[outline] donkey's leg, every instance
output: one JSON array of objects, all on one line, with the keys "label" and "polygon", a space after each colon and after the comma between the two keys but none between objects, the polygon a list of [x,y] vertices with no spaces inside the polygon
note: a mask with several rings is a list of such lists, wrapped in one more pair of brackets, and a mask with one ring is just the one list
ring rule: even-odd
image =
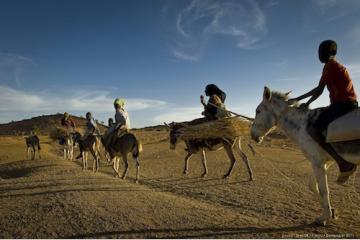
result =
[{"label": "donkey's leg", "polygon": [[35,147],[36,146],[32,145],[32,155],[31,159],[34,160],[35,158],[35,153],[36,149],[35,151]]},{"label": "donkey's leg", "polygon": [[140,164],[139,157],[135,157],[134,159],[136,164],[136,181],[134,182],[138,183],[139,181],[140,168]]},{"label": "donkey's leg", "polygon": [[112,160],[113,164],[113,168],[115,172],[115,176],[113,177],[120,177],[118,170],[119,166],[119,159],[117,157],[113,157]]},{"label": "donkey's leg", "polygon": [[241,145],[241,138],[238,139],[238,144],[237,148],[239,152],[239,154],[246,165],[249,175],[249,179],[250,181],[254,180],[253,178],[253,174],[250,164],[249,160],[245,153],[243,151]]},{"label": "donkey's leg", "polygon": [[107,153],[105,149],[105,157],[107,160],[107,162],[111,164],[112,162],[112,158],[111,160],[110,156],[108,152]]},{"label": "donkey's leg", "polygon": [[323,208],[323,212],[321,216],[320,217],[316,219],[316,224],[320,225],[321,226],[325,226],[331,219],[333,215],[332,208],[331,210],[329,191],[326,171],[324,163],[320,166],[313,164],[312,166],[314,175],[317,181],[320,198],[320,203]]},{"label": "donkey's leg", "polygon": [[67,150],[65,146],[64,145],[63,154],[63,158],[65,161],[66,157],[66,152]]},{"label": "donkey's leg", "polygon": [[30,147],[27,147],[27,160],[30,160],[30,151],[31,151]]},{"label": "donkey's leg", "polygon": [[185,158],[185,164],[183,174],[187,175],[188,173],[188,164],[190,157],[191,159],[192,153],[188,152]]},{"label": "donkey's leg", "polygon": [[70,153],[70,160],[73,161],[74,159],[74,155],[73,157],[74,151],[73,143],[71,141],[70,143],[69,149]]},{"label": "donkey's leg", "polygon": [[224,144],[224,149],[225,149],[229,159],[230,159],[231,163],[227,173],[224,176],[224,178],[226,178],[230,177],[231,173],[236,162],[236,159],[233,153],[231,144],[225,143]]},{"label": "donkey's leg", "polygon": [[97,150],[96,152],[95,150],[96,160],[96,172],[99,171],[100,165],[100,160],[101,160],[100,156],[100,152]]},{"label": "donkey's leg", "polygon": [[128,170],[128,164],[127,155],[125,154],[123,154],[122,157],[125,167],[123,174],[121,178],[124,179],[126,179],[126,175]]},{"label": "donkey's leg", "polygon": [[83,166],[83,170],[86,170],[87,166],[86,165],[86,153],[84,150],[82,153],[82,160]]},{"label": "donkey's leg", "polygon": [[97,171],[98,167],[98,157],[96,153],[96,150],[92,149],[90,149],[91,154],[93,158],[93,172],[95,173]]},{"label": "donkey's leg", "polygon": [[38,156],[40,160],[41,158],[41,153],[40,153],[41,151],[38,146]]},{"label": "donkey's leg", "polygon": [[207,163],[206,160],[206,155],[205,150],[202,150],[201,155],[203,167],[204,171],[202,175],[202,177],[206,177],[208,173]]}]

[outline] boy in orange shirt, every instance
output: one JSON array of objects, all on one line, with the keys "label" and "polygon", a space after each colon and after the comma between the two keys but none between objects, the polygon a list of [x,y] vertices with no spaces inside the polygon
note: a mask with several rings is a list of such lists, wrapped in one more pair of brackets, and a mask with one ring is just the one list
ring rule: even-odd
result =
[{"label": "boy in orange shirt", "polygon": [[318,52],[320,61],[325,64],[323,70],[322,76],[318,86],[309,92],[301,96],[291,100],[299,101],[308,97],[312,97],[308,101],[300,106],[306,108],[322,94],[325,87],[326,86],[330,94],[330,98],[331,104],[320,114],[318,118],[313,124],[309,125],[307,129],[312,138],[336,160],[340,170],[340,174],[337,180],[338,183],[345,183],[356,170],[357,166],[344,160],[333,148],[330,144],[326,143],[324,134],[322,134],[327,128],[330,123],[341,116],[358,108],[357,96],[354,89],[351,79],[345,67],[335,60],[335,56],[337,52],[337,45],[335,41],[331,40],[326,40],[320,44]]}]

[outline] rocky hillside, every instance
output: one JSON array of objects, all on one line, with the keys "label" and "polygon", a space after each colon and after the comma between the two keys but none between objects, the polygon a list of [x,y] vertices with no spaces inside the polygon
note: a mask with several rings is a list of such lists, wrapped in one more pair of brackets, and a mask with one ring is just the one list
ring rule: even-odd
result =
[{"label": "rocky hillside", "polygon": [[[11,122],[6,124],[0,124],[0,135],[17,135],[19,136],[24,135],[28,135],[32,133],[42,135],[47,135],[56,127],[60,127],[60,123],[63,116],[62,114],[55,114],[53,115],[46,115],[35,117],[29,119],[18,121]],[[85,127],[86,120],[87,119],[75,116],[71,116],[75,123],[77,127],[81,129]],[[106,127],[99,123],[99,125],[102,131]]]}]

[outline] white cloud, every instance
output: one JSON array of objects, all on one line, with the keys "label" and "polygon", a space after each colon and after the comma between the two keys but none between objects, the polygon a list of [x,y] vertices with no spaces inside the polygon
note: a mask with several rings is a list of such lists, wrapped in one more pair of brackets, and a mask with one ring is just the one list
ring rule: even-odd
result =
[{"label": "white cloud", "polygon": [[[163,110],[164,113],[162,113],[154,118],[154,122],[157,124],[161,124],[164,122],[170,123],[171,122],[178,122],[191,121],[191,120],[204,117],[201,113],[205,110],[203,108],[200,104],[198,107],[176,107],[164,109]],[[253,109],[248,109],[247,106],[232,105],[228,105],[227,108],[229,110],[243,115],[252,116],[254,111]]]},{"label": "white cloud", "polygon": [[21,55],[8,53],[1,53],[0,51],[0,70],[3,69],[9,69],[12,71],[13,75],[13,81],[15,82],[17,86],[21,86],[21,80],[20,78],[24,68],[27,66],[36,66],[36,63],[30,58]]},{"label": "white cloud", "polygon": [[[58,94],[54,93],[40,94],[18,90],[0,85],[0,112],[25,112],[29,111],[36,112],[45,112],[81,111],[85,112],[89,111],[96,112],[113,112],[113,99],[108,92],[102,91],[83,91],[73,92],[70,94]],[[167,104],[163,101],[155,100],[152,99],[131,98],[127,99],[126,107],[129,111],[133,111],[152,108],[159,108]]]},{"label": "white cloud", "polygon": [[353,43],[357,48],[357,46],[360,42],[360,25],[357,25],[351,29],[348,34],[348,38],[351,43]]},{"label": "white cloud", "polygon": [[359,81],[360,79],[360,63],[353,63],[349,65],[348,64],[347,68],[351,77],[354,81]]},{"label": "white cloud", "polygon": [[181,107],[179,108],[174,108],[165,110],[164,113],[161,114],[155,117],[154,120],[156,123],[161,124],[164,122],[181,122],[203,117],[200,113],[204,110],[200,107]]},{"label": "white cloud", "polygon": [[188,5],[181,9],[176,14],[176,24],[177,36],[172,48],[174,57],[183,60],[188,60],[192,61],[199,58],[209,38],[219,35],[227,36],[235,41],[235,45],[239,48],[246,49],[254,49],[258,43],[265,35],[267,31],[266,26],[266,18],[256,1],[246,0],[248,1],[229,1],[207,0],[192,0]]},{"label": "white cloud", "polygon": [[175,50],[174,48],[173,53],[173,55],[178,59],[189,61],[197,61],[199,59],[199,55],[197,54],[193,55],[184,53],[179,50]]},{"label": "white cloud", "polygon": [[283,61],[276,62],[273,64],[275,67],[283,69],[288,67],[289,65],[289,61],[287,60],[281,60]]},{"label": "white cloud", "polygon": [[301,80],[299,78],[295,77],[287,77],[283,78],[277,79],[277,81],[282,82],[295,82]]},{"label": "white cloud", "polygon": [[357,16],[360,9],[360,1],[356,0],[312,0],[305,10],[305,21],[304,26],[305,30],[313,32],[321,29],[323,24],[328,24],[341,18],[351,15],[351,14]]}]

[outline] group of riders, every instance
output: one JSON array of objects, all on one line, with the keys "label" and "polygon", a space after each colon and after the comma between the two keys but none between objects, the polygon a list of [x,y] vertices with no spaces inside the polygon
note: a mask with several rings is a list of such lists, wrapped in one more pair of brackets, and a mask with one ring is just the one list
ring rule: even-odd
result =
[{"label": "group of riders", "polygon": [[[344,184],[356,170],[356,165],[346,161],[334,150],[330,144],[326,142],[324,132],[332,121],[358,108],[357,96],[351,79],[345,67],[334,58],[337,53],[337,45],[335,41],[331,40],[326,40],[319,45],[318,52],[319,59],[324,65],[322,75],[318,86],[307,93],[296,98],[289,99],[289,102],[297,102],[310,97],[308,101],[300,105],[300,108],[307,109],[311,103],[317,99],[322,93],[326,86],[330,94],[330,105],[326,107],[317,120],[307,126],[307,130],[309,134],[328,154],[332,156],[339,166],[340,174],[337,181]],[[211,121],[230,116],[225,106],[226,93],[214,84],[208,84],[205,89],[205,95],[210,98],[206,104],[204,96],[200,95],[200,101],[204,108],[203,114],[204,118],[192,120],[192,123],[197,124],[207,121]],[[129,116],[125,108],[125,99],[115,99],[114,103],[115,113],[115,121],[111,118],[109,119],[108,128],[102,138],[106,151],[112,152],[111,144],[115,139],[120,137],[130,129],[130,121]],[[87,122],[86,125],[86,134],[81,138],[85,139],[90,135],[101,134],[91,113],[89,111],[86,115]],[[64,117],[61,121],[61,125],[68,129],[75,131],[75,125],[68,113],[64,113]],[[78,157],[81,157],[82,148]]]},{"label": "group of riders", "polygon": [[[130,128],[130,121],[128,113],[125,109],[125,105],[126,101],[123,99],[115,99],[114,103],[115,113],[115,121],[111,118],[109,118],[108,123],[108,128],[104,135],[101,138],[106,150],[109,152],[113,151],[111,148],[111,144],[117,137],[121,137],[123,134],[127,133]],[[90,136],[96,135],[100,136],[101,134],[96,122],[91,113],[92,112],[86,112],[86,123],[85,132],[83,136],[82,136],[80,140],[86,140]],[[61,125],[65,130],[68,134],[76,132],[76,126],[73,120],[70,116],[69,113],[65,112],[61,121]],[[80,143],[80,153],[77,159],[81,158],[83,150]],[[64,144],[63,138],[60,138],[59,144]]]}]

